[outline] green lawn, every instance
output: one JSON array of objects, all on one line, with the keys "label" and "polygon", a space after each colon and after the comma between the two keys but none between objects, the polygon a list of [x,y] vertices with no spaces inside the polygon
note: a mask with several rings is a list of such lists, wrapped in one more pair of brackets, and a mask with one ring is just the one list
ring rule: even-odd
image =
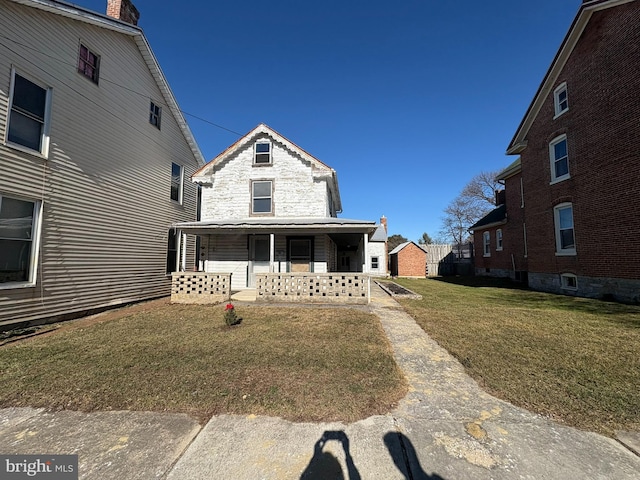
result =
[{"label": "green lawn", "polygon": [[75,328],[62,328],[54,333],[17,342],[0,347],[0,407],[26,406],[89,411],[118,409],[187,412],[204,421],[214,414],[228,413],[273,415],[300,421],[338,420],[352,421],[388,411],[406,394],[406,382],[395,362],[377,317],[356,309],[236,307],[244,322],[238,327],[227,327],[223,321],[224,306],[195,306],[162,304],[129,314],[124,310],[115,318]]},{"label": "green lawn", "polygon": [[397,280],[400,284],[424,296],[422,300],[399,300],[404,307],[430,336],[457,358],[467,370],[487,391],[515,404],[574,426],[611,435],[615,429],[640,430],[640,307],[595,300],[554,295],[514,288],[508,282],[477,278],[446,280],[439,279]]}]

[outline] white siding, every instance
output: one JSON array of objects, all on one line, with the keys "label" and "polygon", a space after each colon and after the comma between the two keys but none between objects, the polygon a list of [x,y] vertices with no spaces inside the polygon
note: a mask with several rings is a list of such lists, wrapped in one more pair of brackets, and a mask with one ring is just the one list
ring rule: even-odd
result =
[{"label": "white siding", "polygon": [[[212,178],[212,186],[203,186],[202,201],[202,220],[239,219],[251,217],[251,180],[273,180],[273,203],[274,217],[328,217],[328,191],[326,179],[314,178],[312,166],[285,146],[273,141],[273,159],[271,165],[253,166],[253,142],[248,143],[245,147],[220,164],[216,166]],[[264,134],[255,139],[265,138]]]},{"label": "white siding", "polygon": [[247,239],[247,235],[211,235],[208,242],[209,247],[207,256],[208,260],[205,263],[205,271],[211,273],[231,273],[231,288],[235,290],[247,288],[248,256]]},{"label": "white siding", "polygon": [[[387,266],[386,247],[384,242],[372,242],[370,241],[368,245],[369,256],[368,263],[369,272],[373,275],[387,275]],[[371,269],[371,257],[378,257],[378,269]]]},{"label": "white siding", "polygon": [[[194,221],[196,209],[196,186],[185,180],[183,206],[170,200],[171,162],[183,165],[187,181],[197,167],[197,162],[169,108],[162,108],[162,131],[149,124],[149,100],[165,103],[161,93],[132,38],[116,32],[27,7],[1,2],[0,7],[0,30],[9,49],[0,49],[0,140],[5,138],[11,67],[34,77],[53,89],[50,152],[47,160],[0,145],[0,193],[43,200],[43,223],[37,284],[35,288],[0,289],[0,323],[39,319],[170,294],[170,278],[165,275],[168,226],[176,221]],[[76,72],[78,48],[81,41],[101,56],[99,86]],[[194,241],[189,237],[187,265],[194,263]]]}]

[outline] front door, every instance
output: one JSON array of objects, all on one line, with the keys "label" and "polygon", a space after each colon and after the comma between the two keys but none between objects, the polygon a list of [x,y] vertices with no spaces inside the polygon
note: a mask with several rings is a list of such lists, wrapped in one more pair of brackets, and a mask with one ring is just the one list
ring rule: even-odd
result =
[{"label": "front door", "polygon": [[312,256],[311,239],[306,238],[302,239],[297,239],[291,238],[289,242],[289,248],[290,270],[293,273],[302,273],[311,271],[311,264]]},{"label": "front door", "polygon": [[250,238],[249,247],[249,270],[248,287],[255,288],[255,273],[269,273],[270,269],[270,238],[266,235],[254,235],[249,237]]}]

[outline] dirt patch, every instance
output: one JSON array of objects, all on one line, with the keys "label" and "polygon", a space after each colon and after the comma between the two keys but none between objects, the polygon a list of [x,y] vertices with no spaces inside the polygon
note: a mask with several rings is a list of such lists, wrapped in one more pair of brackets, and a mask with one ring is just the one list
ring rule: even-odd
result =
[{"label": "dirt patch", "polygon": [[392,282],[376,282],[380,287],[393,297],[409,298],[416,299],[422,299],[422,296],[396,283]]}]

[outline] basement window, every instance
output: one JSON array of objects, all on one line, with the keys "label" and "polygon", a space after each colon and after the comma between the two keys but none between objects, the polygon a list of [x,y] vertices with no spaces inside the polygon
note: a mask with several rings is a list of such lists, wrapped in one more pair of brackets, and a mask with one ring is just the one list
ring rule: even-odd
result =
[{"label": "basement window", "polygon": [[561,275],[561,288],[566,290],[570,290],[574,291],[578,289],[577,281],[577,277],[573,274],[566,273]]}]

